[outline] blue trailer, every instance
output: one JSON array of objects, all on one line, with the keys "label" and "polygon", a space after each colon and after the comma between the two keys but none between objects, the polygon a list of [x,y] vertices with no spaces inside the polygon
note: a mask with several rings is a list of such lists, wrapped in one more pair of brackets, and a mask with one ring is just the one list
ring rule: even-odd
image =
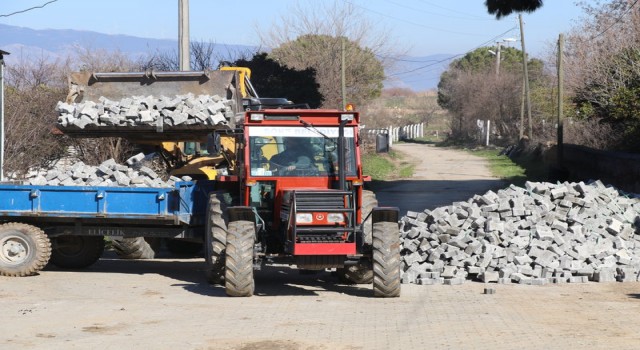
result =
[{"label": "blue trailer", "polygon": [[0,185],[0,219],[3,223],[0,227],[0,275],[11,276],[25,276],[35,274],[50,261],[58,266],[72,268],[89,266],[99,259],[104,248],[104,236],[189,238],[202,241],[207,220],[207,207],[210,194],[214,189],[215,181],[198,181],[179,182],[172,188],[86,187],[19,185]]}]

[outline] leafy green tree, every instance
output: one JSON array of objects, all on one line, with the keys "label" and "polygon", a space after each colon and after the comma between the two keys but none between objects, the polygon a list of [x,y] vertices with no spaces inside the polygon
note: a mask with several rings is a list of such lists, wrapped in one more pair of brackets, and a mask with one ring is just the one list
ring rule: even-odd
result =
[{"label": "leafy green tree", "polygon": [[344,41],[345,68],[346,86],[348,102],[359,104],[379,96],[382,90],[385,77],[384,68],[371,49],[360,46],[356,43],[344,37],[335,37],[327,35],[308,34],[300,36],[292,41],[286,42],[275,48],[271,54],[276,60],[296,69],[306,69],[310,68],[316,70],[316,78],[320,86],[320,92],[324,98],[323,107],[342,108],[341,81],[341,65],[342,45]]},{"label": "leafy green tree", "polygon": [[252,70],[251,82],[261,97],[284,97],[296,103],[307,103],[310,107],[315,108],[321,105],[323,98],[319,91],[319,86],[316,80],[316,73],[314,69],[310,68],[302,70],[298,70],[290,68],[270,58],[267,53],[257,53],[250,59],[238,59],[231,64],[235,66],[247,67]]}]

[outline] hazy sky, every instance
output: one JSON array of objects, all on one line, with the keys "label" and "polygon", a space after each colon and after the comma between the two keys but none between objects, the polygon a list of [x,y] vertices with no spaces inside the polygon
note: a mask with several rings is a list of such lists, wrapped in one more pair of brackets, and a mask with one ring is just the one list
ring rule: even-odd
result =
[{"label": "hazy sky", "polygon": [[[342,0],[350,3],[372,22],[389,32],[400,47],[408,49],[411,56],[424,56],[434,54],[457,54],[472,50],[479,46],[490,46],[495,39],[519,37],[516,14],[498,21],[488,14],[483,0]],[[36,29],[72,29],[93,31],[110,34],[122,34],[149,38],[178,39],[178,0],[58,0],[40,8],[6,17],[5,15],[37,6],[41,6],[52,0],[0,0],[0,23]],[[244,0],[240,1],[202,0],[190,0],[190,39],[230,44],[260,45],[257,28],[268,28],[296,3],[307,4],[308,2],[297,0]],[[567,32],[582,15],[581,9],[574,4],[574,0],[545,0],[543,8],[532,14],[524,14],[525,26],[525,40],[528,50],[532,56],[542,55],[548,44],[556,40],[559,33]]]}]

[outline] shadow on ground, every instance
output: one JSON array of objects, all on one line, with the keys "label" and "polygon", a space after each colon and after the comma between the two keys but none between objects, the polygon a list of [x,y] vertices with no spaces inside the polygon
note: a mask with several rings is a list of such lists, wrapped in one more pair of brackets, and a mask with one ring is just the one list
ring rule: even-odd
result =
[{"label": "shadow on ground", "polygon": [[[170,285],[201,295],[219,297],[226,297],[223,286],[209,284],[205,277],[204,268],[205,264],[203,258],[177,259],[125,260],[119,258],[112,252],[104,252],[102,258],[92,266],[81,270],[65,270],[49,264],[45,270],[78,273],[127,274],[145,275],[152,274],[163,276],[174,280]],[[298,269],[285,265],[264,266],[261,270],[254,272],[255,282],[255,296],[316,296],[327,293],[340,293],[358,297],[372,297],[372,285],[349,285],[341,284],[337,276],[329,271],[320,271],[316,273],[301,273]]]},{"label": "shadow on ground", "polygon": [[401,216],[406,215],[407,211],[411,211],[420,212],[426,209],[431,210],[439,207],[448,205],[458,201],[465,201],[477,194],[481,195],[485,193],[489,190],[497,190],[506,187],[507,183],[501,180],[491,178],[485,180],[481,179],[477,180],[410,180],[384,181],[373,181],[367,184],[368,188],[375,192],[380,206],[394,206],[399,208]]}]

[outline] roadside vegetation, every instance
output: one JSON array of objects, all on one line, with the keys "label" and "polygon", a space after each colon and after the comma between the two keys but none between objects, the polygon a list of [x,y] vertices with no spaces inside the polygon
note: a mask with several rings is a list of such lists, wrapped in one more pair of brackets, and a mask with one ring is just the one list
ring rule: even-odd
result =
[{"label": "roadside vegetation", "polygon": [[380,153],[370,152],[362,155],[363,173],[372,177],[372,180],[377,181],[386,181],[398,179],[409,178],[413,176],[414,169],[414,165],[403,159],[402,155],[397,152],[392,151],[388,153]]},{"label": "roadside vegetation", "polygon": [[[501,45],[501,63],[497,71],[495,56],[496,46],[479,48],[453,61],[442,75],[437,90],[417,92],[402,88],[383,89],[385,73],[403,49],[396,46],[396,41],[367,18],[357,6],[334,2],[310,7],[297,7],[284,14],[276,24],[260,30],[260,38],[265,47],[273,48],[272,52],[238,52],[222,57],[216,55],[213,42],[191,42],[191,68],[195,70],[216,69],[221,65],[240,65],[252,68],[254,86],[263,96],[282,96],[317,107],[341,108],[340,80],[341,52],[352,63],[346,73],[347,100],[356,104],[366,130],[421,123],[425,124],[425,136],[415,142],[474,147],[484,140],[478,121],[491,121],[490,142],[498,147],[517,144],[524,135],[530,145],[556,142],[557,80],[555,69],[557,54],[552,48],[544,58],[531,57],[528,63],[531,91],[531,125],[526,115],[522,122],[522,53],[514,42]],[[587,15],[566,35],[565,56],[565,99],[561,102],[565,110],[564,141],[598,149],[637,152],[640,148],[640,117],[636,112],[640,103],[640,56],[638,52],[640,16],[627,16],[634,6],[628,0],[608,0],[592,4],[581,1]],[[23,173],[66,155],[71,148],[77,150],[75,156],[88,163],[96,163],[109,158],[126,159],[132,148],[115,140],[75,140],[50,132],[56,121],[55,103],[65,98],[67,72],[82,69],[92,71],[177,70],[177,52],[155,52],[133,59],[119,52],[97,51],[79,47],[73,57],[56,59],[25,57],[22,63],[7,66],[6,91],[6,148],[5,171]],[[397,160],[398,154],[372,154],[370,147],[364,151],[365,171],[376,179],[405,178],[412,173],[411,166]],[[528,0],[507,6],[499,1],[486,1],[488,11],[498,17],[514,11],[531,11],[542,5],[540,1]],[[525,156],[516,161],[527,170],[524,175],[537,177],[545,172],[536,170],[535,161]],[[506,176],[515,179],[521,176],[514,173]],[[36,148],[30,140],[41,140]]]},{"label": "roadside vegetation", "polygon": [[472,154],[484,158],[488,161],[490,170],[493,176],[497,177],[511,184],[518,186],[523,186],[526,181],[545,181],[548,176],[548,170],[542,162],[538,161],[532,156],[527,156],[519,157],[516,162],[504,154],[501,154],[502,149],[488,148],[478,149],[466,150]]}]

